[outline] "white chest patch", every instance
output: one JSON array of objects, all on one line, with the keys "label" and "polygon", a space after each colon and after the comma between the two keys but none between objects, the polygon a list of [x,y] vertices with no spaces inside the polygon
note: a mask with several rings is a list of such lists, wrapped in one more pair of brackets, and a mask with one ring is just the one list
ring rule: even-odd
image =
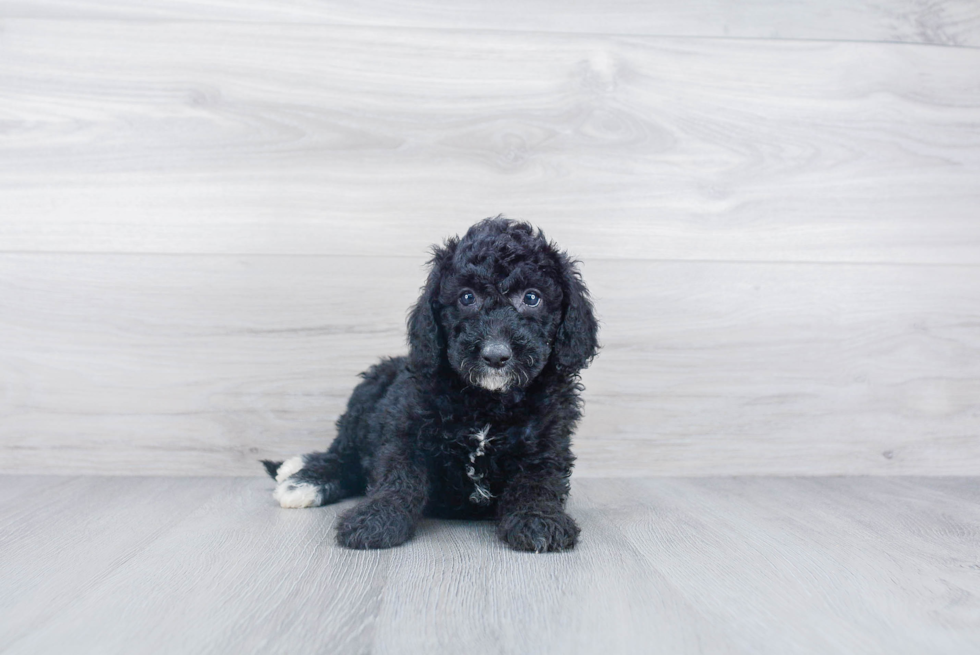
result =
[{"label": "white chest patch", "polygon": [[488,423],[487,425],[471,434],[470,439],[475,444],[469,455],[470,464],[466,468],[466,473],[474,485],[474,490],[469,497],[470,502],[479,505],[487,505],[494,496],[483,481],[484,474],[478,473],[476,468],[478,459],[484,456],[487,447],[492,440],[488,435],[491,427]]}]

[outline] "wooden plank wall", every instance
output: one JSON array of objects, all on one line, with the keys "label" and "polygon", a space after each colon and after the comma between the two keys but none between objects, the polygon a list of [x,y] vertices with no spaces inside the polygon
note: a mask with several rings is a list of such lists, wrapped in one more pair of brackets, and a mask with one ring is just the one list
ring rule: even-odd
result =
[{"label": "wooden plank wall", "polygon": [[422,283],[427,246],[493,213],[531,220],[581,259],[602,319],[604,351],[585,376],[588,404],[576,445],[580,475],[845,474],[975,474],[980,472],[980,5],[974,2],[616,2],[391,2],[34,0],[0,2],[0,471],[41,473],[258,474],[254,459],[324,448],[358,372],[382,355],[404,352],[404,317]]}]

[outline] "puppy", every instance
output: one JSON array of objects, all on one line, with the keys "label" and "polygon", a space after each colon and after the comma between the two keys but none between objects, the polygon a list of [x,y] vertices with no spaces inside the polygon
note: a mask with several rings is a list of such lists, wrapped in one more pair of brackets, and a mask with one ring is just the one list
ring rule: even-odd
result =
[{"label": "puppy", "polygon": [[428,280],[408,319],[409,356],[388,358],[364,372],[337,424],[337,436],[327,451],[311,453],[280,462],[262,461],[278,484],[273,495],[283,508],[315,507],[366,493],[366,499],[340,516],[336,536],[341,545],[357,549],[389,548],[410,540],[422,515],[452,518],[497,519],[497,537],[516,550],[541,552],[571,549],[581,531],[564,510],[573,460],[569,442],[581,414],[579,373],[597,353],[597,324],[589,294],[572,260],[529,224],[496,217],[474,224],[461,240],[457,236],[434,248]]}]

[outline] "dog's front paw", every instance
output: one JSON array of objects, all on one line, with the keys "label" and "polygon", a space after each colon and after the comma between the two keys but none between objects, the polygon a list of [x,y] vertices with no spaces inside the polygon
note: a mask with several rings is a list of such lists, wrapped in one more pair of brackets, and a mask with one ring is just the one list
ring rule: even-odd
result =
[{"label": "dog's front paw", "polygon": [[497,531],[498,537],[514,549],[523,551],[546,552],[568,550],[575,546],[580,530],[572,518],[562,511],[552,513],[538,512],[522,512],[503,516],[498,524]]},{"label": "dog's front paw", "polygon": [[338,525],[337,540],[340,545],[354,549],[382,549],[401,545],[413,536],[416,522],[409,513],[391,502],[378,499],[368,499],[341,515]]}]

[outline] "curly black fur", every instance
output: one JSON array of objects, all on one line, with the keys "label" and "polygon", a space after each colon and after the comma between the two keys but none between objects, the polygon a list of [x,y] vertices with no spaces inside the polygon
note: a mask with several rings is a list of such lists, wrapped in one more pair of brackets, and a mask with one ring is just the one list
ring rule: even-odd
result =
[{"label": "curly black fur", "polygon": [[428,280],[408,319],[409,356],[385,359],[364,373],[338,423],[338,435],[326,453],[311,453],[285,463],[264,461],[267,471],[280,482],[275,495],[284,507],[315,506],[366,493],[366,500],[341,515],[337,535],[340,544],[354,548],[387,548],[409,540],[421,516],[498,519],[497,536],[515,549],[542,552],[573,548],[580,529],[564,511],[573,459],[569,441],[581,414],[579,373],[597,353],[597,324],[587,290],[572,260],[529,224],[496,217],[476,223],[462,239],[455,237],[434,248]]}]

